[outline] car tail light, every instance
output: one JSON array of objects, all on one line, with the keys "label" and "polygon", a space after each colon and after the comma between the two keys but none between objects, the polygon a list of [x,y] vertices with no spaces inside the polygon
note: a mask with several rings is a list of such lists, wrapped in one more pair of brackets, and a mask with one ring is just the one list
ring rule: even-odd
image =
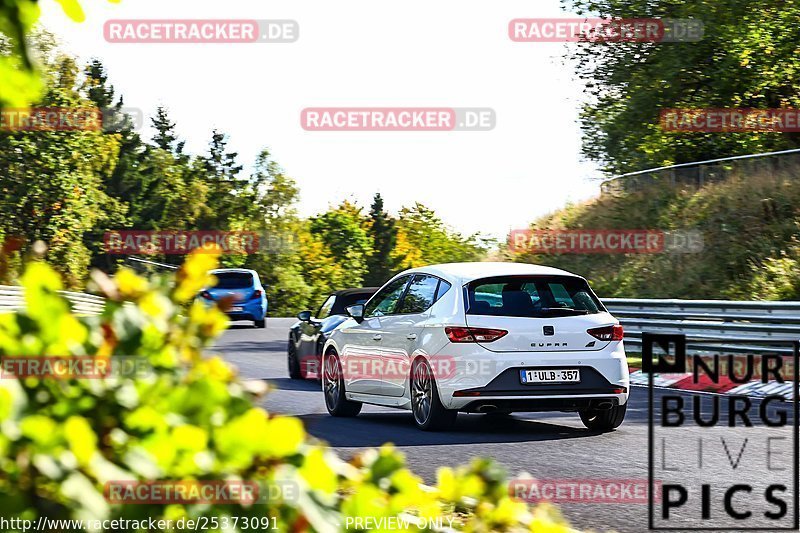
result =
[{"label": "car tail light", "polygon": [[486,328],[454,327],[445,327],[445,332],[452,343],[492,342],[504,336],[508,333],[506,330]]},{"label": "car tail light", "polygon": [[262,291],[260,290],[254,290],[253,294],[253,298],[260,298],[262,294]]},{"label": "car tail light", "polygon": [[623,340],[623,327],[620,325],[614,325],[610,326],[607,326],[589,329],[587,332],[594,337],[602,341],[619,341]]},{"label": "car tail light", "polygon": [[214,300],[213,299],[211,295],[208,291],[203,291],[202,290],[201,295],[204,299],[210,300]]}]

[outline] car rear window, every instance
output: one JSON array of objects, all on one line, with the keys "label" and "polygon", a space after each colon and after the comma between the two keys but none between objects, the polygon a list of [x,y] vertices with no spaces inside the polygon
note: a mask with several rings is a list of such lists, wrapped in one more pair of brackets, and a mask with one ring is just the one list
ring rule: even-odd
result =
[{"label": "car rear window", "polygon": [[216,288],[231,289],[252,287],[254,283],[252,274],[248,273],[222,272],[224,273],[213,273],[217,280]]},{"label": "car rear window", "polygon": [[468,299],[467,314],[518,317],[541,318],[594,314],[605,311],[601,303],[592,292],[585,280],[568,276],[509,276],[480,279],[469,283],[466,288]]}]

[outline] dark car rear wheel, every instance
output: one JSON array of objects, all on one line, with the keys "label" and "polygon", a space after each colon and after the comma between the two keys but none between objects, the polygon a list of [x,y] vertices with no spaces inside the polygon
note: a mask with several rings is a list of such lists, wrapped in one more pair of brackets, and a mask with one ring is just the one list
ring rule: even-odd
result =
[{"label": "dark car rear wheel", "polygon": [[411,405],[415,423],[419,429],[430,431],[446,430],[452,427],[457,417],[457,411],[446,409],[441,402],[433,372],[426,360],[420,358],[414,362],[411,372]]},{"label": "dark car rear wheel", "polygon": [[346,398],[343,374],[340,362],[338,356],[335,352],[329,352],[323,359],[322,387],[324,394],[326,407],[330,415],[337,417],[354,417],[358,415],[362,407],[362,403],[348,400]]},{"label": "dark car rear wheel", "polygon": [[595,431],[607,432],[615,429],[621,425],[625,417],[627,408],[627,404],[622,405],[617,405],[609,409],[604,410],[592,409],[585,410],[580,412],[580,417],[584,425],[589,429]]},{"label": "dark car rear wheel", "polygon": [[292,339],[289,339],[288,343],[287,354],[287,360],[289,375],[291,379],[298,380],[303,378],[300,368],[299,362],[297,356],[296,348]]},{"label": "dark car rear wheel", "polygon": [[263,319],[254,321],[254,325],[257,329],[258,328],[262,329],[266,327],[266,322],[265,318]]}]

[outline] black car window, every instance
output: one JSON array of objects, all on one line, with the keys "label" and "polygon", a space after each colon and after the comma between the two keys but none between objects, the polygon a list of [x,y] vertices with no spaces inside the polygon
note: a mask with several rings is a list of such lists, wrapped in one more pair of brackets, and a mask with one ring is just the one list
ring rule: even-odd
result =
[{"label": "black car window", "polygon": [[404,314],[422,313],[426,310],[434,303],[438,285],[440,280],[434,276],[426,275],[415,275],[409,287],[397,312]]},{"label": "black car window", "polygon": [[346,314],[346,308],[353,305],[361,304],[365,304],[374,293],[372,292],[367,292],[361,293],[357,292],[355,293],[346,293],[338,295],[331,314]]},{"label": "black car window", "polygon": [[605,309],[592,292],[585,280],[576,277],[562,276],[510,276],[492,278],[473,281],[467,287],[469,306],[467,314],[536,318],[547,318],[601,313]]},{"label": "black car window", "polygon": [[316,318],[321,319],[327,318],[330,315],[333,308],[336,297],[335,295],[331,295],[321,306],[317,314]]},{"label": "black car window", "polygon": [[368,303],[364,311],[364,317],[382,316],[394,313],[397,303],[401,297],[411,276],[404,276],[392,282],[377,292],[373,298]]},{"label": "black car window", "polygon": [[212,274],[217,278],[217,282],[214,288],[231,289],[237,289],[253,287],[254,283],[252,274],[239,272],[221,272]]},{"label": "black car window", "polygon": [[440,281],[436,295],[435,300],[433,301],[438,301],[451,287],[450,283],[444,280],[440,280]]}]

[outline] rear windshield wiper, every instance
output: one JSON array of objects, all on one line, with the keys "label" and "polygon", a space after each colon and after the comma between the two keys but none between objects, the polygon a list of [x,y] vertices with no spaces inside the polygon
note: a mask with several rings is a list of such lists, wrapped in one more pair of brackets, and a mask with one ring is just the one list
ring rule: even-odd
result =
[{"label": "rear windshield wiper", "polygon": [[561,313],[569,315],[585,315],[590,314],[590,311],[584,309],[566,308],[562,308],[559,307],[555,308],[541,308],[541,314],[546,315],[553,314],[557,314]]}]

